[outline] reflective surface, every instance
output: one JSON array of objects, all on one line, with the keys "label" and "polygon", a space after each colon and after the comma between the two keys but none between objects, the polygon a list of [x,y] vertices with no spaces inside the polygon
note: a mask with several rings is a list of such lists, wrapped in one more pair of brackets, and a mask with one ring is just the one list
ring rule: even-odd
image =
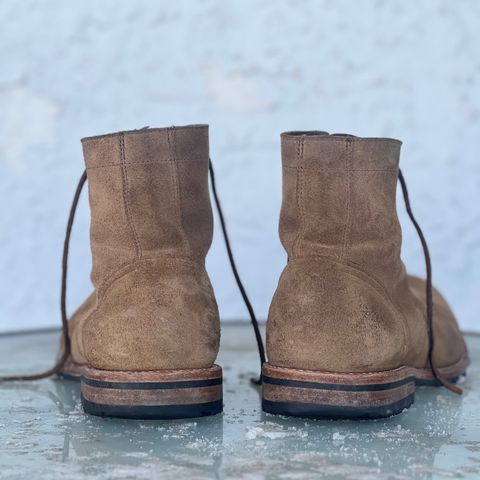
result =
[{"label": "reflective surface", "polygon": [[[258,361],[250,326],[226,325],[222,332],[222,350],[218,361],[224,368],[224,415],[190,421],[135,421],[104,419],[86,416],[81,409],[78,384],[71,381],[50,380],[0,385],[0,478],[14,479],[26,477],[48,479],[116,478],[123,479],[181,478],[210,479],[308,479],[315,478],[338,479],[407,479],[480,478],[480,337],[467,338],[473,362],[468,371],[468,380],[463,383],[464,396],[455,396],[444,389],[424,387],[417,389],[415,404],[403,414],[386,420],[370,421],[317,421],[285,418],[263,414],[260,405],[260,390],[250,383],[250,378],[258,374]],[[51,365],[59,334],[50,333],[0,337],[0,369],[1,373],[40,370]]]}]

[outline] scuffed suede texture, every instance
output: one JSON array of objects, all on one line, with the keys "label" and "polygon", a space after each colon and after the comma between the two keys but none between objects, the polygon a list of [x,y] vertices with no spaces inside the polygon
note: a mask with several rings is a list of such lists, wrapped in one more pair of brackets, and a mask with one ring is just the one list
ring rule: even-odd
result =
[{"label": "scuffed suede texture", "polygon": [[208,188],[208,125],[194,125],[161,129],[145,129],[87,138],[82,140],[87,171],[91,212],[92,281],[95,291],[71,318],[72,357],[74,362],[108,370],[146,370],[202,368],[211,366],[217,356],[220,336],[218,309],[205,267],[205,256],[212,242],[213,220]]},{"label": "scuffed suede texture", "polygon": [[[396,210],[396,192],[401,141],[383,138],[361,138],[348,135],[329,135],[324,132],[289,132],[282,135],[283,197],[279,231],[282,243],[288,254],[288,263],[283,272],[271,305],[267,327],[267,353],[270,364],[289,368],[343,372],[363,372],[388,370],[403,366],[428,367],[428,336],[425,300],[425,282],[407,275],[400,257],[401,231]],[[466,347],[454,316],[445,300],[435,291],[434,298],[434,358],[438,367],[452,365],[466,353]]]}]

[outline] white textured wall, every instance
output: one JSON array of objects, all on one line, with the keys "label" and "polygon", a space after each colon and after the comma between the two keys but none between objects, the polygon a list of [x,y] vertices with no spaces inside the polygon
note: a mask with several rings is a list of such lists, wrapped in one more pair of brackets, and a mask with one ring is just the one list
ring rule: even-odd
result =
[{"label": "white textured wall", "polygon": [[[279,132],[289,129],[317,129],[375,136],[393,136],[404,140],[402,164],[411,192],[413,207],[432,247],[435,281],[452,303],[464,329],[479,329],[480,233],[480,153],[480,4],[477,0],[369,1],[348,0],[130,1],[1,0],[0,13],[0,330],[58,325],[60,259],[66,218],[76,182],[83,168],[79,137],[132,128],[203,122],[211,124],[211,149],[240,271],[260,317],[264,318],[285,258],[277,234],[281,189]],[[218,229],[207,261],[224,319],[247,318],[230,273]],[[75,227],[68,302],[73,309],[89,291],[88,211],[85,197]],[[420,245],[399,204],[404,225],[404,259],[414,273],[424,272]]]}]

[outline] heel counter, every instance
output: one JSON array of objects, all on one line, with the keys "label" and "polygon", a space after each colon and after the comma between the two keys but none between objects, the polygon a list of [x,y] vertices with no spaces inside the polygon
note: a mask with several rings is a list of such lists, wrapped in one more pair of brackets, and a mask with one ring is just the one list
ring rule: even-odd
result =
[{"label": "heel counter", "polygon": [[404,321],[385,294],[365,274],[357,272],[352,267],[332,261],[316,258],[298,258],[288,264],[281,277],[270,308],[267,330],[267,352],[270,363],[277,366],[302,369],[342,372],[361,372],[395,368],[403,363],[405,352],[406,338]]},{"label": "heel counter", "polygon": [[133,265],[132,269],[114,281],[99,300],[97,309],[85,323],[83,330],[83,347],[88,363],[96,368],[114,370],[143,370],[203,368],[210,367],[214,362],[218,352],[220,332],[218,310],[210,281],[203,267],[187,261],[144,260]]}]

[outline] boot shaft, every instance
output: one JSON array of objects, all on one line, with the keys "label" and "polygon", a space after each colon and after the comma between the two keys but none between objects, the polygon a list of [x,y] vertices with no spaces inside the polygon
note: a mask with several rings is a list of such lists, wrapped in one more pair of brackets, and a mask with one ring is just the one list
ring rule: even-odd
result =
[{"label": "boot shaft", "polygon": [[91,243],[93,260],[92,281],[97,286],[104,279],[122,266],[138,258],[159,256],[188,258],[203,263],[212,240],[213,221],[208,189],[208,163],[209,159],[208,126],[203,125],[137,130],[82,139],[82,143],[87,171],[91,212]]},{"label": "boot shaft", "polygon": [[359,138],[347,135],[329,135],[324,132],[288,132],[282,134],[283,200],[280,221],[280,239],[290,258],[302,256],[325,256],[341,262],[354,264],[386,282],[404,269],[400,260],[401,232],[396,209],[396,191],[399,157],[401,142],[393,139],[373,138]]}]

